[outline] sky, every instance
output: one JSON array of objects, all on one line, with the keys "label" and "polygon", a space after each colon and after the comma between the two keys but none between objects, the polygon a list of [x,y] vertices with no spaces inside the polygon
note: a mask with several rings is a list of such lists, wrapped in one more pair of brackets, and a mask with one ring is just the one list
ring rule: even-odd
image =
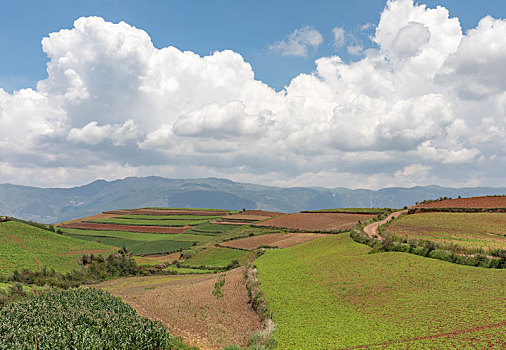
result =
[{"label": "sky", "polygon": [[506,21],[505,1],[422,1],[402,0],[380,1],[149,1],[0,1],[0,142],[0,182],[47,187],[67,187],[85,184],[94,180],[155,175],[173,178],[224,177],[232,180],[278,186],[314,186],[380,189],[393,186],[438,185],[456,187],[483,186],[506,186]]}]

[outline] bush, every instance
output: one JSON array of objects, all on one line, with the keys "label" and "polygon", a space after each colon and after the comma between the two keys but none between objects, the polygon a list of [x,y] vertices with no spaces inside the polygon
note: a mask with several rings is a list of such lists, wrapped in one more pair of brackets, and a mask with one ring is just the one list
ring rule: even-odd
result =
[{"label": "bush", "polygon": [[454,262],[455,260],[455,255],[451,252],[444,250],[438,249],[434,249],[436,250],[432,250],[429,254],[429,257],[432,258],[450,262]]}]

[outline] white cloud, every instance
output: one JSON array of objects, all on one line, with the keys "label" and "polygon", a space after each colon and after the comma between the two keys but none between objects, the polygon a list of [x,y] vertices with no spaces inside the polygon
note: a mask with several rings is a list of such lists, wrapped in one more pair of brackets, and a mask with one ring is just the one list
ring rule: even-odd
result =
[{"label": "white cloud", "polygon": [[334,27],[332,30],[332,32],[334,36],[334,43],[335,47],[340,48],[344,46],[346,37],[346,33],[344,29],[340,27]]},{"label": "white cloud", "polygon": [[[307,185],[375,187],[437,183],[443,185],[503,185],[506,168],[506,77],[502,68],[506,59],[506,21],[485,17],[476,28],[463,34],[458,19],[450,17],[445,7],[431,9],[408,0],[397,0],[386,3],[373,38],[378,47],[359,52],[363,57],[347,64],[338,56],[317,58],[314,73],[296,76],[283,91],[278,92],[256,78],[252,68],[241,55],[229,50],[216,52],[204,57],[172,47],[154,48],[148,33],[124,23],[114,24],[97,17],[79,18],[72,28],[51,34],[41,42],[49,58],[47,79],[39,82],[36,90],[25,89],[8,93],[0,88],[0,182],[15,181],[28,184],[63,185],[80,184],[94,179],[153,174],[172,177],[218,176],[276,185]],[[307,55],[308,49],[317,48],[323,39],[315,29],[303,26],[285,40],[274,45],[281,53]]]},{"label": "white cloud", "polygon": [[286,40],[276,42],[272,45],[270,47],[271,50],[281,52],[282,55],[289,56],[308,56],[308,47],[311,47],[315,49],[323,42],[323,38],[321,34],[315,29],[309,26],[305,26],[295,30]]}]

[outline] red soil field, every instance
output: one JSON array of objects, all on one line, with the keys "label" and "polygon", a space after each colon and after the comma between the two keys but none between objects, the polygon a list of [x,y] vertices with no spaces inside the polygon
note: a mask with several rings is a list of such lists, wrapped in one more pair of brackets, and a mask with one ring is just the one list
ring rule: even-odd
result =
[{"label": "red soil field", "polygon": [[358,220],[367,221],[377,216],[378,215],[331,213],[296,213],[274,218],[254,225],[257,226],[276,227],[283,228],[296,229],[304,231],[332,231],[352,229],[358,222]]},{"label": "red soil field", "polygon": [[284,213],[268,211],[256,210],[248,210],[234,215],[251,215],[267,217],[271,217],[278,216],[284,214]]},{"label": "red soil field", "polygon": [[155,233],[160,233],[175,234],[182,233],[187,230],[194,226],[174,227],[145,226],[124,225],[108,224],[97,223],[77,222],[78,223],[63,224],[58,226],[64,228],[71,228],[93,230],[125,231],[132,232]]},{"label": "red soil field", "polygon": [[115,210],[103,212],[106,214],[127,215],[183,215],[206,216],[220,216],[227,215],[229,211],[207,211],[195,210],[173,209],[133,209],[129,210],[125,209],[123,210]]},{"label": "red soil field", "polygon": [[270,234],[239,239],[221,243],[220,246],[244,249],[250,250],[264,245],[283,248],[289,247],[328,235],[324,234],[316,233],[280,233],[278,234]]},{"label": "red soil field", "polygon": [[420,204],[415,207],[418,208],[506,208],[506,196],[482,196],[484,197],[479,197],[461,198],[439,201],[434,202],[425,204]]}]

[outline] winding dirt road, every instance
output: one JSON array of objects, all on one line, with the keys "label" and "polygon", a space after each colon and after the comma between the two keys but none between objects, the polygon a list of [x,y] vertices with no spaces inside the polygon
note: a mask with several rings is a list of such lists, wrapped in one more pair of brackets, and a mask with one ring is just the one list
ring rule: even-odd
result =
[{"label": "winding dirt road", "polygon": [[379,235],[378,228],[379,226],[384,224],[386,223],[393,218],[396,218],[402,214],[407,213],[407,210],[403,210],[401,211],[395,212],[389,215],[386,219],[369,224],[364,227],[364,231],[369,237],[374,238],[374,236],[377,236],[377,239],[381,241],[383,240],[383,237]]}]

